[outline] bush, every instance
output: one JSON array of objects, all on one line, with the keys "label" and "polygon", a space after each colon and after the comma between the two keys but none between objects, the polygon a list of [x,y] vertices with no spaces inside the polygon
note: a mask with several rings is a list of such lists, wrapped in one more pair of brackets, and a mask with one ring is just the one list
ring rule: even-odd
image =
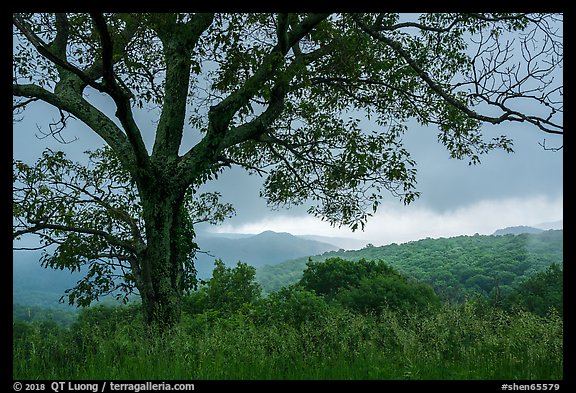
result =
[{"label": "bush", "polygon": [[326,302],[324,298],[311,291],[305,289],[296,285],[283,288],[277,292],[273,293],[267,298],[261,301],[254,314],[258,322],[263,323],[268,323],[279,322],[294,325],[300,325],[306,322],[316,321],[324,319],[332,312],[332,307]]},{"label": "bush", "polygon": [[377,313],[386,308],[411,311],[421,310],[431,307],[436,307],[440,305],[440,299],[429,286],[415,284],[410,282],[402,276],[396,275],[379,275],[374,277],[366,277],[361,280],[358,286],[341,290],[336,296],[336,300],[346,307],[364,313],[375,312]]},{"label": "bush", "polygon": [[333,298],[340,290],[358,286],[363,278],[378,275],[398,274],[394,269],[386,264],[382,261],[368,261],[362,258],[358,263],[340,258],[329,258],[322,262],[313,262],[309,261],[301,279],[299,283],[306,289],[313,291],[318,294]]},{"label": "bush", "polygon": [[208,310],[217,311],[223,315],[230,315],[240,311],[246,311],[260,298],[261,292],[261,288],[255,279],[255,268],[242,262],[238,262],[236,267],[232,268],[228,267],[220,260],[216,260],[212,276],[208,282],[196,292],[194,292],[184,297],[183,303],[185,311],[194,314],[203,313]]},{"label": "bush", "polygon": [[299,283],[304,289],[309,290],[330,300],[334,300],[352,310],[364,313],[373,312],[380,312],[385,308],[390,308],[396,310],[412,310],[440,306],[440,299],[430,286],[422,285],[412,282],[381,260],[377,261],[368,261],[363,259],[357,262],[345,260],[340,258],[330,258],[323,262],[310,262]]}]

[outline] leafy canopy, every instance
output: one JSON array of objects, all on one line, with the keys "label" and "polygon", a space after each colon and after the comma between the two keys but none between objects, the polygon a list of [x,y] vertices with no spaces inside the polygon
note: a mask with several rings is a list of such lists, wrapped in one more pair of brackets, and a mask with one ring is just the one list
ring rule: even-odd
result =
[{"label": "leafy canopy", "polygon": [[[481,155],[496,148],[512,151],[512,141],[504,135],[487,138],[480,132],[481,123],[526,122],[548,133],[562,134],[562,83],[558,71],[563,63],[561,15],[512,13],[452,13],[409,15],[390,13],[348,14],[257,13],[189,14],[114,13],[108,14],[39,14],[13,14],[15,45],[13,60],[15,112],[19,112],[34,100],[43,100],[85,122],[113,148],[125,168],[141,186],[152,173],[172,174],[176,190],[207,182],[227,166],[236,165],[266,177],[262,194],[273,207],[310,202],[309,212],[337,225],[360,228],[377,208],[385,190],[409,204],[417,197],[415,163],[401,141],[409,121],[439,127],[438,140],[447,147],[452,157],[478,163]],[[139,107],[159,114],[152,154],[146,147],[134,116]],[[87,100],[83,93],[93,90],[109,95],[115,103],[119,127]],[[191,147],[181,144],[186,122],[201,141]],[[361,121],[366,118],[372,120],[371,126]]]},{"label": "leafy canopy", "polygon": [[[89,161],[87,166],[67,159],[63,152],[46,150],[33,166],[18,160],[13,160],[13,221],[15,241],[42,228],[39,248],[45,249],[41,259],[42,266],[57,269],[84,270],[86,274],[76,287],[68,291],[68,303],[86,306],[103,295],[114,293],[117,297],[126,300],[133,293],[137,292],[136,282],[142,274],[141,263],[138,259],[139,251],[146,246],[146,236],[142,214],[142,205],[134,182],[109,146],[87,153]],[[184,290],[196,288],[194,258],[198,247],[194,241],[194,225],[204,222],[216,224],[233,215],[234,211],[230,204],[219,202],[219,193],[204,193],[197,196],[191,189],[186,195],[181,211],[183,223],[175,240],[178,245]]]}]

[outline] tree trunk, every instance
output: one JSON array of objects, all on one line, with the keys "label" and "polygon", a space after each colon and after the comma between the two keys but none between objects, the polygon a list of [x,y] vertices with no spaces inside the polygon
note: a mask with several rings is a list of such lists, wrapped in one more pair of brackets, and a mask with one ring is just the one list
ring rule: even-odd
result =
[{"label": "tree trunk", "polygon": [[182,263],[176,236],[181,219],[179,219],[182,206],[182,193],[170,189],[166,184],[155,180],[156,187],[152,187],[141,193],[141,198],[146,231],[146,240],[147,246],[141,258],[141,266],[142,276],[140,288],[144,318],[147,327],[155,331],[163,332],[169,330],[179,322],[181,314],[181,299],[183,291],[182,270]]}]

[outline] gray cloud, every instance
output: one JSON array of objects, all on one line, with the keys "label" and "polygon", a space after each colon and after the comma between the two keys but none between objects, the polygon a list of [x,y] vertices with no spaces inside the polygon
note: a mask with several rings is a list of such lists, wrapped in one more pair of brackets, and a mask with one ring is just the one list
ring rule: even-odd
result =
[{"label": "gray cloud", "polygon": [[417,162],[418,174],[418,187],[423,193],[418,203],[440,211],[457,208],[486,199],[517,197],[527,197],[537,195],[545,195],[556,197],[563,194],[563,154],[562,150],[556,152],[545,150],[539,145],[545,138],[549,146],[559,146],[563,142],[561,137],[552,138],[527,126],[515,125],[497,131],[490,127],[483,127],[488,137],[499,135],[503,131],[514,140],[514,152],[493,151],[481,157],[481,164],[469,166],[467,161],[450,159],[447,149],[436,141],[436,132],[432,129],[417,129],[406,134],[406,144]]},{"label": "gray cloud", "polygon": [[[438,213],[473,205],[485,200],[495,200],[505,198],[527,198],[545,196],[554,199],[561,197],[563,192],[563,151],[556,152],[546,151],[538,144],[546,140],[547,146],[560,146],[563,142],[561,136],[555,138],[521,124],[512,124],[505,127],[486,126],[484,130],[488,138],[504,133],[514,139],[514,153],[508,154],[497,150],[481,157],[482,164],[469,166],[467,161],[450,159],[447,149],[437,142],[437,131],[433,128],[411,127],[403,138],[405,145],[417,163],[418,175],[417,189],[422,192],[422,197],[406,207],[393,203],[399,209],[425,208]],[[38,139],[35,135],[40,135],[36,125],[48,131],[48,124],[59,117],[58,112],[45,104],[37,103],[28,109],[22,121],[14,123],[13,132],[14,137],[13,153],[15,158],[30,162],[35,161],[46,147],[65,151],[72,160],[84,161],[84,150],[93,150],[103,145],[101,138],[78,121],[72,121],[61,136],[67,140],[78,139],[68,144],[62,144],[51,138]],[[306,214],[307,206],[296,207],[289,210],[272,211],[258,194],[264,180],[257,175],[249,176],[241,168],[230,168],[216,180],[202,187],[202,191],[220,191],[223,201],[233,203],[238,214],[227,223],[235,228],[242,225],[285,216],[301,216]],[[140,111],[136,119],[143,131],[145,141],[150,150],[153,142],[154,112]],[[194,131],[187,128],[185,143],[194,144]],[[384,201],[394,201],[393,197],[384,194]],[[100,104],[104,109],[108,104],[103,99]],[[554,221],[560,217],[549,217]]]}]

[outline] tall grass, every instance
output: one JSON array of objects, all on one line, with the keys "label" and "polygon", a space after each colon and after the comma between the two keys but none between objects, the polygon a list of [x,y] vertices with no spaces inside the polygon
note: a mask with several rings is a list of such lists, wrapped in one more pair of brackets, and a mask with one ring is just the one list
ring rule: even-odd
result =
[{"label": "tall grass", "polygon": [[541,317],[526,312],[507,313],[496,308],[480,309],[470,302],[460,306],[443,305],[439,310],[416,314],[399,313],[387,310],[378,315],[362,315],[338,309],[316,320],[296,324],[277,321],[259,321],[243,314],[220,318],[210,314],[186,315],[175,331],[163,337],[145,337],[138,317],[126,321],[121,315],[85,321],[67,329],[40,323],[15,325],[13,347],[13,379],[177,379],[182,380],[227,379],[538,379],[546,380],[562,379],[563,321],[556,313]]}]

